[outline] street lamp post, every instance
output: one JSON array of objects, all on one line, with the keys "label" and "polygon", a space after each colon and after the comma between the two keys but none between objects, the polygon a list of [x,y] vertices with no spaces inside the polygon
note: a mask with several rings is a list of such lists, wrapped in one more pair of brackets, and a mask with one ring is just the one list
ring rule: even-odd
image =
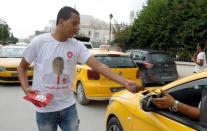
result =
[{"label": "street lamp post", "polygon": [[109,44],[111,41],[111,20],[113,17],[112,13],[109,15],[110,21],[109,34]]}]

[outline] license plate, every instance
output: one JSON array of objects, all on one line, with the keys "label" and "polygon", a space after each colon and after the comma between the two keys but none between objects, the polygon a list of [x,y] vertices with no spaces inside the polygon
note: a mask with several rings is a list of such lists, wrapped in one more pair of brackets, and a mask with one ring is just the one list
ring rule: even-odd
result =
[{"label": "license plate", "polygon": [[13,78],[14,77],[17,77],[19,75],[16,73],[12,73]]},{"label": "license plate", "polygon": [[119,87],[121,88],[111,88],[111,92],[118,92],[126,88],[122,87]]}]

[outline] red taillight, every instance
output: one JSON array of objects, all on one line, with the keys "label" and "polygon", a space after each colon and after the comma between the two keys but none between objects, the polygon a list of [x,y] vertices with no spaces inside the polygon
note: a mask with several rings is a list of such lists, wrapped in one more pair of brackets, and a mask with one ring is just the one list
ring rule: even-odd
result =
[{"label": "red taillight", "polygon": [[100,79],[100,74],[93,70],[89,69],[87,71],[87,76],[89,80],[96,80]]},{"label": "red taillight", "polygon": [[144,67],[148,69],[148,68],[152,68],[154,65],[153,64],[148,62],[144,62]]},{"label": "red taillight", "polygon": [[136,77],[138,80],[140,78],[140,74],[139,70],[137,70]]}]

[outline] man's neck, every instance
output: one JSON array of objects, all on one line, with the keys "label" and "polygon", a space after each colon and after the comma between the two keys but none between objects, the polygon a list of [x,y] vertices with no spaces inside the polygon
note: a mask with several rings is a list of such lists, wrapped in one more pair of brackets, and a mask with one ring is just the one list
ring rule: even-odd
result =
[{"label": "man's neck", "polygon": [[57,29],[53,32],[55,33],[52,33],[53,38],[57,40],[57,41],[64,42],[68,39],[68,37],[64,35],[64,33]]}]

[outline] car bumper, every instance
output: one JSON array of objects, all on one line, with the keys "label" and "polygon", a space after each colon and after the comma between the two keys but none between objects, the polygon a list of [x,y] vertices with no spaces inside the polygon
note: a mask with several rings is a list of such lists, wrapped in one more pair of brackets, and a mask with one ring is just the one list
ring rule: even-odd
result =
[{"label": "car bumper", "polygon": [[163,76],[165,75],[150,75],[147,77],[146,78],[146,83],[156,83],[167,82],[171,82],[178,79],[178,75],[175,74],[173,75],[170,76],[170,75]]},{"label": "car bumper", "polygon": [[[18,73],[15,71],[7,71],[3,72],[0,72],[0,83],[20,83],[19,79],[18,78]],[[29,83],[30,82],[32,82],[32,77],[33,79],[32,75],[33,77],[33,72],[32,71],[28,71],[27,74]]]},{"label": "car bumper", "polygon": [[[126,88],[116,83],[112,82],[107,84],[108,83],[97,82],[93,81],[95,82],[88,82],[84,84],[84,88],[85,94],[87,99],[94,100],[106,100],[108,99],[115,93],[125,89]],[[137,83],[140,85],[141,85],[141,81],[137,79],[136,82]]]}]

